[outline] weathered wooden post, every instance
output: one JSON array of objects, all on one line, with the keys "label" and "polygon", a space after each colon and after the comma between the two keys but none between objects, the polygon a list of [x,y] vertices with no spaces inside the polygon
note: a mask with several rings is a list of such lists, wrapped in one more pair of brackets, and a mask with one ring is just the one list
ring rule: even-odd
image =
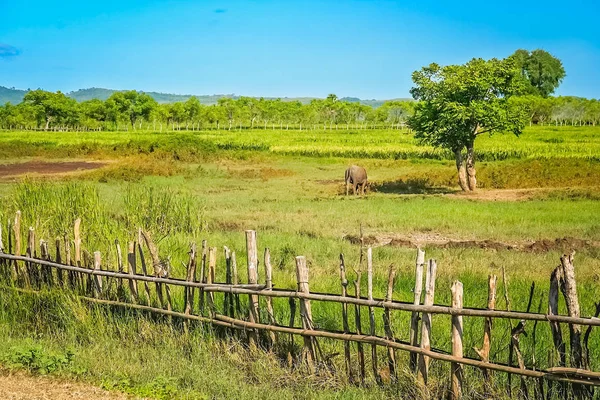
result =
[{"label": "weathered wooden post", "polygon": [[[373,271],[372,252],[372,248],[368,246],[367,253],[367,290],[368,300],[373,301]],[[377,383],[381,386],[381,378],[379,374],[377,354],[377,348],[375,344],[371,344],[371,354],[373,375]],[[375,337],[375,324],[374,307],[370,306],[368,307],[369,315],[370,335]]]},{"label": "weathered wooden post", "polygon": [[132,278],[127,281],[129,281],[129,285],[130,291],[135,301],[138,301],[138,290],[137,281],[133,279],[136,274],[136,264],[135,243],[131,240],[128,244],[128,257],[127,255],[128,263],[128,273]]},{"label": "weathered wooden post", "polygon": [[[200,279],[203,284],[207,282],[206,274],[207,276],[207,267],[208,247],[207,240],[202,240],[202,249],[200,271]],[[200,314],[204,316],[205,302],[205,292],[203,288],[199,288],[199,304]]]},{"label": "weathered wooden post", "polygon": [[[310,293],[309,286],[309,270],[304,256],[296,256],[297,289],[299,293],[308,294]],[[310,336],[304,336],[303,359],[311,370],[314,370],[316,359],[315,338]],[[303,330],[313,330],[313,324],[310,299],[300,298],[300,312]]]},{"label": "weathered wooden post", "polygon": [[[77,218],[74,223],[74,260],[75,266],[80,267],[84,267],[82,263],[82,251],[81,246],[82,242],[80,233],[80,229],[81,219]],[[81,273],[76,273],[75,277],[78,282],[80,290],[83,294],[85,291],[85,276]]]},{"label": "weathered wooden post", "polygon": [[[452,315],[452,355],[457,358],[463,358],[463,319],[461,315]],[[462,364],[455,362],[451,364],[451,385],[450,398],[453,400],[457,400],[462,397],[463,373]],[[459,281],[454,281],[451,288],[452,298],[452,308],[457,309],[462,309],[463,305],[463,284]]]},{"label": "weathered wooden post", "polygon": [[[63,239],[65,247],[65,264],[72,266],[73,262],[71,256],[71,242],[68,237],[66,231],[63,236]],[[77,274],[70,270],[67,274],[68,284],[70,289],[73,290],[76,288],[77,282]]]},{"label": "weathered wooden post", "polygon": [[[31,262],[27,262],[27,269],[30,283],[36,287],[39,287],[40,282],[37,265]],[[30,227],[28,233],[28,243],[26,253],[27,257],[32,258],[36,258],[35,241],[35,232],[33,227]]]},{"label": "weathered wooden post", "polygon": [[[258,260],[257,243],[256,232],[252,230],[245,230],[246,238],[247,258],[248,280],[248,284],[258,284],[258,275],[257,271],[258,267]],[[258,299],[258,295],[251,294],[249,297],[249,321],[252,323],[259,323]],[[250,336],[250,344],[258,345],[258,330],[253,330]]]},{"label": "weathered wooden post", "polygon": [[[141,228],[138,228],[137,243],[137,247],[139,255],[141,266],[143,276],[148,276],[144,254],[142,247],[142,240],[143,242],[142,232]],[[144,285],[145,291],[147,298],[147,304],[150,305],[151,303],[151,296],[149,287],[148,282],[144,281]]]},{"label": "weathered wooden post", "polygon": [[[418,248],[417,251],[415,274],[414,298],[413,305],[420,305],[423,283],[423,268],[425,261],[425,252]],[[411,315],[411,322],[409,338],[412,346],[417,347],[419,346],[419,313],[415,311]],[[417,353],[410,353],[410,370],[416,372],[417,364]]]},{"label": "weathered wooden post", "polygon": [[[491,345],[491,335],[493,323],[493,319],[490,317],[486,317],[484,324],[484,335],[482,347],[481,349],[474,349],[483,362],[489,362],[489,357]],[[489,275],[488,280],[488,303],[487,310],[494,310],[496,301],[496,291],[497,275]],[[486,386],[486,390],[489,392],[492,386],[490,370],[482,368]]]},{"label": "weathered wooden post", "polygon": [[[273,286],[272,279],[272,267],[270,257],[270,250],[266,247],[264,254],[265,276],[266,290],[272,290]],[[276,324],[273,307],[272,301],[272,297],[266,296],[266,303],[267,313],[269,320],[269,324],[274,325]],[[275,332],[271,331],[268,332],[271,344],[271,345],[275,345],[276,337]]]},{"label": "weathered wooden post", "polygon": [[[231,257],[231,250],[226,246],[224,246],[224,253],[226,269],[225,272],[225,283],[231,285],[232,283]],[[234,318],[233,311],[233,294],[225,292],[224,295],[224,314]]]},{"label": "weathered wooden post", "polygon": [[[394,281],[396,273],[395,267],[392,263],[389,267],[388,276],[388,284],[385,302],[393,302],[393,293]],[[396,375],[396,370],[395,351],[393,347],[388,347],[388,364],[390,379],[391,381],[395,382],[397,378]],[[387,340],[394,340],[394,335],[392,331],[391,316],[391,311],[389,308],[385,308],[384,313],[384,328]]]},{"label": "weathered wooden post", "polygon": [[[55,259],[56,263],[61,264],[62,264],[61,243],[60,237],[56,237],[55,240],[55,255],[56,253]],[[57,277],[60,288],[64,287],[64,281],[63,270],[61,269],[57,269]]]},{"label": "weathered wooden post", "polygon": [[[53,279],[52,268],[48,266],[43,266],[39,269],[41,269],[41,281],[45,284],[49,286],[53,286]],[[40,253],[41,259],[47,261],[51,261],[47,242],[44,240],[40,240]]]},{"label": "weathered wooden post", "polygon": [[[344,341],[344,350],[346,371],[350,382],[354,382],[353,370],[352,369],[351,359],[350,342],[348,341]],[[340,254],[340,277],[342,289],[341,295],[344,300],[347,296],[347,288],[348,282],[346,278],[345,263],[343,254]],[[347,303],[343,302],[341,304],[342,308],[343,330],[345,334],[349,333],[348,308]]]},{"label": "weathered wooden post", "polygon": [[[363,344],[361,342],[357,342],[357,350],[359,362],[359,372],[360,382],[363,386],[365,382],[366,373],[365,368],[365,360],[363,348]],[[355,303],[355,322],[356,330],[357,334],[362,335],[361,320],[361,310],[359,305]],[[357,274],[357,278],[354,282],[355,290],[355,298],[360,300],[360,287],[361,273],[360,270]]]},{"label": "weathered wooden post", "polygon": [[[187,271],[186,280],[189,282],[196,282],[196,245],[193,241],[190,245],[189,259],[187,267]],[[193,313],[194,289],[190,287],[186,287],[184,291],[185,303],[185,308],[184,312],[188,315]]]},{"label": "weathered wooden post", "polygon": [[[124,270],[122,252],[122,251],[119,240],[115,239],[114,243],[115,243],[117,260],[118,272],[123,274]],[[118,278],[118,286],[117,291],[119,299],[120,298],[124,296],[122,296],[123,290],[123,282],[122,278]]]},{"label": "weathered wooden post", "polygon": [[[436,272],[437,266],[435,260],[430,259],[428,265],[426,280],[426,292],[424,302],[424,306],[432,306],[434,302]],[[431,350],[431,329],[432,327],[431,314],[424,312],[422,315],[422,331],[420,348],[426,350]],[[426,385],[428,380],[428,374],[430,358],[428,356],[421,354],[418,361],[418,379],[422,384]]]},{"label": "weathered wooden post", "polygon": [[[234,285],[238,285],[239,281],[238,277],[237,266],[236,254],[233,250],[231,253],[232,279],[233,286]],[[238,293],[234,295],[235,303],[235,308],[238,315],[239,317],[241,314],[241,306],[239,297]]]},{"label": "weathered wooden post", "polygon": [[[94,291],[95,297],[99,298],[102,292],[102,277],[98,275],[94,275]],[[94,271],[99,271],[101,268],[101,254],[99,251],[95,251],[94,254]]]},{"label": "weathered wooden post", "polygon": [[[22,252],[21,227],[21,211],[17,210],[15,216],[14,223],[12,227],[13,229],[15,240],[15,249],[14,254],[19,256],[23,256]],[[22,281],[27,288],[31,287],[31,283],[25,266],[17,261],[14,261],[14,268],[17,279]]]},{"label": "weathered wooden post", "polygon": [[[217,247],[209,247],[209,267],[207,277],[207,284],[212,284],[215,280],[216,261],[217,251]],[[214,318],[216,313],[214,298],[214,293],[211,291],[207,293],[209,309],[211,318]]]}]

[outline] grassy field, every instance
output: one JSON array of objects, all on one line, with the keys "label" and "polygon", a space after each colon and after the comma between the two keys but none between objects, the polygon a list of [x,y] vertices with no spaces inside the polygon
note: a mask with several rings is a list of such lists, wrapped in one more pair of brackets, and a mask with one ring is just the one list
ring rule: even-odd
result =
[{"label": "grassy field", "polygon": [[[437,258],[439,279],[435,303],[450,304],[450,282],[459,278],[465,286],[465,306],[485,307],[488,274],[502,275],[501,268],[507,269],[512,309],[525,310],[530,284],[536,282],[534,309],[547,292],[549,277],[562,252],[577,247],[576,269],[583,316],[593,314],[600,262],[600,202],[600,127],[533,127],[519,138],[503,135],[480,139],[478,177],[483,190],[470,196],[457,193],[454,164],[445,153],[418,145],[406,131],[238,131],[179,133],[86,133],[0,132],[0,156],[6,164],[36,160],[59,161],[70,159],[107,162],[101,169],[53,176],[32,176],[27,179],[0,177],[0,221],[7,221],[18,208],[23,212],[23,226],[34,226],[39,238],[52,238],[70,229],[74,219],[81,216],[85,248],[102,251],[106,262],[115,264],[114,238],[126,243],[139,225],[154,230],[162,256],[170,256],[175,275],[182,276],[190,240],[208,239],[210,246],[228,246],[243,255],[245,229],[257,229],[260,249],[271,248],[276,287],[295,288],[293,256],[306,255],[311,269],[311,290],[339,293],[338,256],[343,251],[350,266],[358,269],[359,249],[354,240],[362,224],[365,236],[375,245],[375,296],[384,297],[388,264],[394,263],[399,270],[394,299],[412,301],[414,247],[392,244],[407,240],[423,245],[429,257]],[[4,367],[23,365],[39,373],[35,363],[18,363],[20,353],[33,349],[41,360],[70,357],[55,372],[144,396],[190,398],[214,397],[249,398],[383,398],[401,393],[409,396],[410,376],[397,386],[358,388],[348,385],[341,373],[305,379],[300,370],[291,372],[279,356],[252,352],[234,343],[212,340],[201,327],[186,338],[158,323],[125,314],[113,315],[51,292],[37,299],[3,291],[0,330],[8,339],[0,354]],[[351,162],[366,166],[374,190],[365,198],[343,196],[343,171]],[[317,326],[341,329],[338,307],[316,303],[312,306]],[[481,345],[483,320],[465,319],[465,347],[469,356],[475,356],[472,347]],[[540,323],[535,353],[540,367],[547,365],[551,342],[548,325]],[[509,324],[496,323],[492,353],[506,362]],[[449,323],[446,317],[434,317],[434,346],[450,350]],[[397,313],[394,317],[394,330],[400,339],[408,338],[408,315]],[[600,337],[594,330],[590,340],[594,369],[599,369]],[[533,351],[531,336],[521,338],[526,361],[530,362]],[[446,366],[435,366],[436,386],[446,385]],[[287,306],[276,303],[277,320],[287,321]],[[479,371],[470,371],[473,391],[478,389]],[[444,249],[435,243],[450,240],[463,244]],[[219,280],[225,280],[222,257],[216,272]],[[335,343],[324,343],[331,353],[341,350]],[[343,372],[343,359],[333,357],[337,369]],[[500,247],[483,245],[482,241],[492,241]]]}]

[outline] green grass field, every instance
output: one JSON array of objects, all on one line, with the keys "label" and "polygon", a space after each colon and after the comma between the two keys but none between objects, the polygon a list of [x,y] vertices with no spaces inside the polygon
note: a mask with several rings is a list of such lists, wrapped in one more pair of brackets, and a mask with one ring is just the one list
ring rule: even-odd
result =
[{"label": "green grass field", "polygon": [[[361,224],[366,237],[382,245],[391,239],[420,241],[428,256],[437,259],[439,277],[435,303],[450,304],[450,283],[457,278],[464,282],[465,306],[484,307],[487,299],[487,275],[507,272],[512,309],[525,310],[531,282],[536,282],[535,308],[548,289],[550,272],[558,264],[561,253],[577,245],[576,268],[582,315],[593,315],[600,263],[600,202],[600,127],[532,127],[519,138],[503,135],[482,138],[476,145],[480,191],[472,196],[457,193],[454,163],[446,153],[418,145],[406,131],[241,131],[170,133],[142,133],[0,132],[0,156],[5,164],[32,160],[61,161],[69,159],[107,162],[102,169],[61,175],[0,178],[0,221],[7,221],[18,208],[23,212],[23,226],[33,226],[39,238],[51,239],[71,229],[74,218],[81,217],[85,248],[102,251],[105,261],[115,265],[114,238],[126,243],[140,224],[157,233],[161,255],[171,257],[175,275],[182,276],[190,240],[208,239],[210,246],[229,246],[239,254],[244,254],[244,229],[257,229],[259,248],[271,248],[276,287],[295,288],[294,255],[306,255],[311,269],[311,291],[339,293],[338,256],[343,251],[350,266],[358,269],[359,247],[347,238],[358,235]],[[44,353],[64,355],[69,348],[73,358],[53,372],[150,397],[176,398],[383,398],[400,394],[409,395],[410,381],[384,388],[357,388],[345,382],[342,357],[332,358],[340,373],[304,379],[301,371],[290,371],[282,359],[211,339],[200,328],[188,339],[149,319],[138,322],[129,314],[112,315],[49,292],[40,299],[3,292],[0,328],[9,343],[0,350],[0,362],[7,367],[24,364],[13,360],[25,350],[42,346]],[[384,297],[388,265],[393,262],[399,271],[394,299],[412,302],[414,247],[384,245],[374,248],[376,297]],[[343,172],[351,162],[367,167],[373,190],[366,198],[344,197]],[[316,326],[341,329],[340,310],[330,304],[313,304]],[[483,320],[465,318],[465,347],[468,356],[476,356],[471,347],[481,345]],[[509,326],[499,322],[495,326],[492,352],[499,361],[506,362]],[[547,366],[551,342],[548,324],[539,324],[536,351],[539,367]],[[434,317],[434,346],[450,350],[449,317]],[[394,329],[400,339],[408,339],[408,315],[394,314]],[[590,341],[594,369],[599,369],[600,335],[593,331]],[[446,385],[447,367],[434,363],[435,386]],[[440,248],[431,243],[439,238],[472,243],[454,248]],[[477,244],[486,240],[520,248],[512,250],[485,248]],[[521,338],[527,363],[533,354],[531,336]],[[286,321],[287,307],[276,302],[277,320]],[[471,369],[470,390],[477,390],[480,373]],[[218,280],[224,280],[224,260],[220,256],[217,271]],[[534,241],[548,245],[536,251],[525,250]],[[333,353],[341,349],[338,344],[326,342],[324,346]],[[499,288],[498,308],[506,307]],[[566,243],[554,245],[556,239],[569,238]],[[99,362],[96,355],[103,354],[107,362]]]}]

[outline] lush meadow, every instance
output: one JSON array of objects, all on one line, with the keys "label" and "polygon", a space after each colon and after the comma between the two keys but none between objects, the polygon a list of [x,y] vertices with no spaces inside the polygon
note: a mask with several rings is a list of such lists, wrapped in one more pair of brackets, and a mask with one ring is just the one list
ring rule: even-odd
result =
[{"label": "lush meadow", "polygon": [[[385,296],[387,268],[393,262],[399,270],[394,299],[412,302],[415,249],[405,245],[385,244],[391,239],[418,241],[438,263],[437,304],[450,304],[450,282],[459,278],[465,286],[465,306],[484,307],[487,299],[487,275],[507,273],[512,309],[525,310],[531,283],[536,282],[534,309],[547,293],[550,274],[561,254],[576,242],[576,270],[583,316],[593,314],[598,281],[600,228],[599,216],[600,127],[532,127],[519,138],[503,135],[480,139],[478,177],[483,190],[471,196],[456,192],[454,163],[448,154],[417,144],[410,133],[396,130],[334,131],[265,130],[157,133],[153,132],[0,132],[0,164],[33,160],[62,161],[74,159],[107,163],[100,169],[54,176],[0,177],[0,221],[6,222],[18,208],[23,214],[23,226],[33,226],[39,238],[51,239],[71,230],[74,219],[81,216],[84,248],[102,251],[106,263],[115,266],[114,238],[127,243],[139,225],[155,232],[162,257],[170,257],[174,276],[183,276],[189,242],[207,239],[210,246],[228,246],[240,254],[239,265],[245,265],[243,230],[257,229],[260,253],[265,246],[271,249],[276,287],[295,288],[294,255],[306,255],[310,265],[311,291],[339,293],[338,256],[343,251],[351,269],[361,269],[356,238],[362,225],[365,237],[375,245],[375,297]],[[0,328],[8,343],[0,351],[0,362],[7,367],[22,365],[38,373],[40,360],[55,365],[56,372],[144,396],[191,398],[213,397],[250,398],[383,398],[400,393],[410,395],[411,378],[381,390],[371,383],[368,389],[349,386],[342,373],[326,373],[304,379],[302,372],[286,366],[285,356],[250,351],[235,343],[212,340],[203,326],[185,336],[149,319],[137,319],[130,313],[109,313],[55,293],[27,297],[3,290]],[[366,166],[372,185],[367,198],[344,197],[343,171],[351,162]],[[332,305],[313,303],[316,326],[341,328],[340,310]],[[483,321],[477,318],[465,318],[465,347],[468,356],[476,356],[471,347],[481,345]],[[548,366],[551,343],[548,325],[539,324],[535,353],[540,367]],[[506,322],[494,326],[493,355],[505,362],[510,328]],[[450,350],[449,317],[434,317],[434,347]],[[400,339],[408,339],[408,314],[394,313],[394,330]],[[446,385],[447,366],[432,363],[437,386]],[[600,334],[593,332],[590,341],[594,369],[600,352]],[[527,363],[534,352],[530,335],[521,339]],[[472,243],[445,249],[433,244],[439,239]],[[287,305],[275,302],[278,321],[289,319]],[[479,371],[470,370],[470,390],[478,390]],[[478,244],[486,240],[516,248],[490,248]],[[224,260],[219,257],[216,280],[224,280]],[[341,351],[339,344],[324,342],[324,348],[331,354]],[[344,371],[341,355],[332,357],[333,369]],[[535,241],[549,244],[543,248],[527,248]],[[498,309],[506,306],[499,290]],[[565,237],[580,241],[554,242]],[[242,282],[246,280],[244,268],[240,268]],[[22,353],[37,354],[23,360]]]}]

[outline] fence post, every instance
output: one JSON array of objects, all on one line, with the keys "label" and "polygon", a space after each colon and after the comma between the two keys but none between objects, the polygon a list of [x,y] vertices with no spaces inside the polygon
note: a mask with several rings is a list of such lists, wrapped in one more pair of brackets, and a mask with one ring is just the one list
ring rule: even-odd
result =
[{"label": "fence post", "polygon": [[[14,254],[20,256],[22,255],[22,251],[21,228],[21,211],[17,210],[15,216],[14,223],[12,227],[13,229],[15,240],[15,249]],[[25,264],[22,264],[15,260],[14,264],[14,268],[17,279],[22,278],[25,285],[28,289],[31,285]]]},{"label": "fence post", "polygon": [[[232,283],[231,257],[231,250],[226,246],[224,246],[224,254],[226,267],[225,274],[225,283],[231,285]],[[233,318],[234,318],[233,311],[233,295],[230,293],[224,293],[224,314]]]},{"label": "fence post", "polygon": [[[414,298],[413,305],[420,305],[423,283],[423,268],[425,261],[425,252],[418,248],[417,251],[415,274]],[[419,330],[419,313],[415,311],[411,313],[410,340],[411,346],[418,347],[419,345],[419,340],[418,336]],[[410,370],[416,372],[417,364],[417,353],[410,353]]]},{"label": "fence post", "polygon": [[[493,323],[493,319],[490,317],[486,317],[484,324],[484,335],[482,347],[481,349],[474,349],[483,362],[489,362],[489,356],[491,344],[491,335]],[[488,280],[488,301],[487,310],[494,310],[496,301],[496,291],[497,275],[489,275]],[[488,369],[483,368],[482,370],[487,388],[488,392],[491,390],[491,375]]]},{"label": "fence post", "polygon": [[[349,380],[352,383],[354,379],[351,361],[350,342],[344,340],[344,345],[345,365]],[[340,277],[342,289],[341,295],[343,299],[347,297],[347,288],[348,282],[346,278],[344,255],[340,253]],[[346,334],[349,332],[348,311],[347,307],[347,303],[341,302],[342,309],[343,329]]]},{"label": "fence post", "polygon": [[[95,297],[100,297],[100,296],[102,292],[102,277],[97,275],[96,274],[94,281],[95,282],[94,289]],[[101,254],[99,251],[95,251],[94,254],[94,271],[97,271],[101,269]]]},{"label": "fence post", "polygon": [[[63,234],[63,239],[65,247],[65,265],[73,265],[71,254],[71,243],[68,237],[67,233]],[[75,272],[69,271],[67,274],[69,288],[73,291],[76,287],[77,281],[77,276]]]},{"label": "fence post", "polygon": [[[574,257],[574,253],[567,255],[563,255],[560,260],[562,265],[564,282],[562,289],[569,316],[574,317],[580,317],[580,308],[578,298],[575,278],[573,261]],[[582,365],[581,329],[581,326],[577,324],[569,324],[570,336],[571,362],[571,366],[579,369]]]},{"label": "fence post", "polygon": [[[456,315],[452,317],[452,354],[454,357],[461,358],[463,357],[463,325],[462,316]],[[462,364],[458,363],[451,363],[451,389],[450,396],[451,400],[456,400],[460,399],[462,395],[463,377],[463,373]],[[462,309],[463,305],[463,284],[459,281],[454,281],[451,288],[452,298],[452,308],[458,309]]]},{"label": "fence post", "polygon": [[[206,283],[207,279],[206,280],[207,268],[207,258],[208,254],[207,241],[202,239],[202,251],[200,271],[200,279],[202,283]],[[199,288],[199,302],[200,314],[204,316],[205,296],[205,292],[203,288]]]},{"label": "fence post", "polygon": [[[30,283],[38,288],[40,283],[37,265],[31,262],[27,262],[27,267]],[[33,227],[30,227],[28,233],[28,244],[27,248],[26,253],[29,258],[36,258],[35,241],[35,232]]]},{"label": "fence post", "polygon": [[[60,264],[62,263],[61,246],[60,248],[61,243],[60,238],[56,236],[55,241],[55,253],[56,251],[55,261]],[[60,288],[64,287],[63,269],[57,269],[57,277]]]},{"label": "fence post", "polygon": [[[120,244],[118,239],[115,239],[115,243],[117,259],[118,272],[121,273],[124,271],[123,264],[122,252]],[[123,298],[123,282],[122,278],[118,278],[118,283],[117,294],[119,298]]]},{"label": "fence post", "polygon": [[[49,286],[53,286],[53,272],[51,267],[45,266],[40,266],[41,274],[41,281],[45,284]],[[44,240],[40,240],[40,258],[43,260],[49,261],[51,260],[48,248],[48,243]]]},{"label": "fence post", "polygon": [[[246,230],[247,265],[248,271],[248,284],[258,284],[258,273],[257,275],[258,262],[257,245],[256,232],[252,230]],[[258,308],[258,296],[251,294],[249,297],[249,319],[251,323],[259,323]],[[250,340],[251,344],[258,345],[258,330],[253,330],[250,336]]]},{"label": "fence post", "polygon": [[[270,259],[270,251],[267,247],[264,253],[265,275],[266,290],[272,290],[273,285],[272,282],[272,267]],[[267,295],[266,299],[266,304],[267,312],[269,320],[269,324],[274,325],[276,324],[272,302],[272,298]],[[271,342],[271,345],[274,345],[276,340],[275,331],[268,331]]]},{"label": "fence post", "polygon": [[[357,350],[359,362],[359,371],[360,381],[364,386],[366,373],[365,370],[365,360],[364,356],[363,345],[361,342],[357,342]],[[362,334],[361,323],[361,310],[359,305],[355,303],[355,323],[357,334]],[[357,278],[354,282],[355,290],[355,298],[360,300],[360,287],[361,273],[360,270],[357,274]]]},{"label": "fence post", "polygon": [[[385,302],[393,302],[393,292],[394,282],[396,271],[393,264],[389,266],[388,277],[388,284]],[[397,379],[396,374],[396,370],[395,351],[392,347],[388,347],[388,364],[390,380],[394,383]],[[384,327],[386,336],[388,340],[393,340],[394,337],[391,326],[391,311],[389,308],[385,308],[384,313]]]},{"label": "fence post", "polygon": [[[372,252],[372,248],[368,246],[367,253],[367,288],[368,300],[373,300],[373,271]],[[371,344],[371,351],[372,365],[373,375],[377,383],[381,386],[381,378],[379,374],[378,365],[377,352],[377,348],[375,344]],[[370,335],[375,337],[375,323],[374,308],[371,306],[368,307],[369,313]]]},{"label": "fence post", "polygon": [[[236,254],[233,250],[231,253],[232,279],[233,286],[234,285],[238,285],[239,281],[238,277],[237,266]],[[240,295],[236,294],[234,295],[235,303],[235,308],[238,316],[241,316],[241,308],[239,296]]]},{"label": "fence post", "polygon": [[[190,282],[196,282],[196,245],[193,241],[190,246],[189,259],[188,264],[186,281]],[[189,314],[193,312],[194,288],[186,287],[184,291],[185,301],[185,314]]]},{"label": "fence post", "polygon": [[[306,294],[310,294],[309,285],[309,272],[305,256],[298,256],[295,258],[296,262],[297,288],[298,292]],[[316,360],[315,345],[315,341],[314,337],[308,336],[304,336],[303,360],[306,362],[310,370],[314,370],[314,364]],[[313,330],[313,324],[310,300],[302,298],[300,301],[300,312],[303,330]]]},{"label": "fence post", "polygon": [[[435,285],[437,264],[436,266],[436,260],[430,259],[428,265],[426,280],[426,292],[424,302],[424,306],[430,306],[434,304]],[[431,330],[432,324],[431,317],[432,317],[430,313],[422,313],[422,328],[421,343],[420,345],[421,349],[430,350],[431,348]],[[418,362],[418,381],[426,385],[428,380],[428,374],[430,358],[427,356],[420,354]]]},{"label": "fence post", "polygon": [[[141,228],[138,228],[137,243],[137,247],[141,264],[142,274],[148,276],[145,259],[142,247],[142,240],[143,240]],[[147,298],[147,304],[150,305],[151,303],[151,298],[150,291],[148,283],[144,280],[144,285],[145,291]]]},{"label": "fence post", "polygon": [[[207,277],[207,284],[212,284],[215,280],[216,259],[217,251],[217,247],[209,247],[209,267]],[[216,313],[214,301],[214,294],[212,291],[207,293],[208,304],[211,318],[214,318]]]},{"label": "fence post", "polygon": [[[136,263],[135,244],[132,240],[128,244],[128,273],[132,278],[136,273]],[[134,300],[138,301],[138,292],[137,281],[133,279],[129,279],[129,285],[130,291],[134,299]]]},{"label": "fence post", "polygon": [[[77,218],[74,223],[74,258],[75,266],[79,267],[83,267],[82,262],[82,255],[81,244],[82,242],[80,233],[80,229],[81,219]],[[85,292],[85,276],[81,273],[75,273],[75,276],[80,288],[80,292]]]}]

